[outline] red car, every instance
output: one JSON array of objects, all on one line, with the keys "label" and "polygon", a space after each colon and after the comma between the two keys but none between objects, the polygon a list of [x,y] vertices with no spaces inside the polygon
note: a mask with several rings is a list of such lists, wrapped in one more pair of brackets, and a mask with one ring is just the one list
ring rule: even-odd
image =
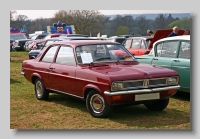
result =
[{"label": "red car", "polygon": [[143,104],[150,110],[162,111],[166,108],[169,102],[169,98],[181,87],[178,85],[179,81],[179,74],[174,70],[140,63],[131,55],[127,49],[118,43],[99,40],[75,40],[73,41],[65,41],[55,42],[47,45],[35,59],[23,61],[21,74],[30,82],[34,85],[34,89],[37,100],[47,100],[50,92],[57,92],[76,97],[86,101],[86,106],[90,114],[94,117],[102,118],[103,117],[108,117],[111,113],[114,105],[132,104],[134,105],[139,104]]},{"label": "red car", "polygon": [[[123,43],[122,45],[129,50],[129,52],[135,56],[139,56],[141,55],[148,54],[152,48],[153,47],[153,43],[160,39],[165,38],[172,32],[172,29],[168,29],[164,30],[157,30],[154,36],[148,36],[134,37],[126,38],[126,39]],[[181,35],[185,34],[186,33],[187,35],[187,31],[183,30],[179,30],[178,34]]]},{"label": "red car", "polygon": [[40,49],[41,48],[37,48],[37,44],[43,43],[44,42],[48,39],[51,38],[58,37],[62,34],[49,34],[45,36],[44,39],[39,39],[34,41],[30,44],[29,45],[28,47],[30,52],[30,50]]}]

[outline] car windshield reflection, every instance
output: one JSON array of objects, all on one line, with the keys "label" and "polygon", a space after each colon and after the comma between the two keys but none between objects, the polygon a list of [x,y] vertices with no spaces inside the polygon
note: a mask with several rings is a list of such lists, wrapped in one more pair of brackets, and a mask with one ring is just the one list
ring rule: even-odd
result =
[{"label": "car windshield reflection", "polygon": [[105,44],[101,45],[97,44],[99,45],[90,45],[78,46],[76,49],[76,54],[77,60],[79,64],[89,64],[93,63],[110,62],[129,61],[136,61],[136,59],[121,45],[107,45]]}]

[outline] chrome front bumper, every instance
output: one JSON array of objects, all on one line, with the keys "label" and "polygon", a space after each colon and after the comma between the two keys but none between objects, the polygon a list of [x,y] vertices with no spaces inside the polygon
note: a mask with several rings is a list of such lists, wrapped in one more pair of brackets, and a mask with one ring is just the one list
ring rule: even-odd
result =
[{"label": "chrome front bumper", "polygon": [[105,91],[104,94],[108,96],[120,95],[133,94],[148,93],[150,93],[162,91],[171,90],[175,89],[176,90],[180,89],[180,86],[178,85],[174,86],[171,86],[158,88],[148,89],[144,89],[134,90],[120,91],[113,92]]}]

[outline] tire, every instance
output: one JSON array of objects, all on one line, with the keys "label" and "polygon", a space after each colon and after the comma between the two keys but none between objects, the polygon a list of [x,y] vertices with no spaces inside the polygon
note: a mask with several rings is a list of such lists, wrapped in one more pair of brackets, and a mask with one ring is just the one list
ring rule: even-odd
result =
[{"label": "tire", "polygon": [[158,100],[150,102],[144,104],[149,110],[160,111],[164,110],[168,105],[169,103],[169,98],[167,99]]},{"label": "tire", "polygon": [[34,85],[35,95],[38,100],[47,100],[49,96],[49,93],[44,86],[42,81],[41,81],[38,77],[35,81]]},{"label": "tire", "polygon": [[87,96],[86,101],[86,106],[89,112],[93,117],[100,118],[106,118],[112,113],[113,107],[113,106],[107,104],[104,99],[96,90],[92,90],[92,92],[91,90]]},{"label": "tire", "polygon": [[26,51],[26,47],[24,43],[22,46],[22,51]]}]

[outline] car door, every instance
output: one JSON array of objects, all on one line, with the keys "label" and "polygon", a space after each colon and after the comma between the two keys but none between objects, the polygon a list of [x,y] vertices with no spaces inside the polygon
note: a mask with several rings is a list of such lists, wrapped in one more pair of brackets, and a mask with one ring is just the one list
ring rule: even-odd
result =
[{"label": "car door", "polygon": [[56,53],[58,46],[50,46],[50,47],[39,62],[37,64],[37,66],[36,64],[38,70],[37,71],[44,83],[46,88],[52,88],[51,83],[51,81],[49,79],[49,72],[51,72],[50,67],[54,60],[54,57]]},{"label": "car door", "polygon": [[181,41],[179,51],[178,57],[177,59],[172,61],[172,69],[176,70],[179,74],[180,78],[180,82],[179,83],[181,86],[181,90],[183,91],[190,92],[190,46],[189,48],[190,44],[190,41]]},{"label": "car door", "polygon": [[56,57],[54,63],[50,66],[51,72],[49,75],[49,78],[54,89],[55,90],[59,91],[63,93],[75,94],[75,76],[76,64],[73,51],[73,48],[69,46],[67,46],[62,45],[59,49]]},{"label": "car door", "polygon": [[155,47],[156,51],[155,56],[152,60],[152,65],[161,66],[166,68],[170,68],[171,70],[172,66],[172,62],[175,60],[177,60],[177,52],[179,44],[179,41],[163,41],[165,42],[161,42],[157,44],[156,45],[156,49]]},{"label": "car door", "polygon": [[139,56],[140,55],[141,45],[142,40],[140,39],[133,39],[131,45],[130,49],[129,50],[130,53],[136,56]]}]

